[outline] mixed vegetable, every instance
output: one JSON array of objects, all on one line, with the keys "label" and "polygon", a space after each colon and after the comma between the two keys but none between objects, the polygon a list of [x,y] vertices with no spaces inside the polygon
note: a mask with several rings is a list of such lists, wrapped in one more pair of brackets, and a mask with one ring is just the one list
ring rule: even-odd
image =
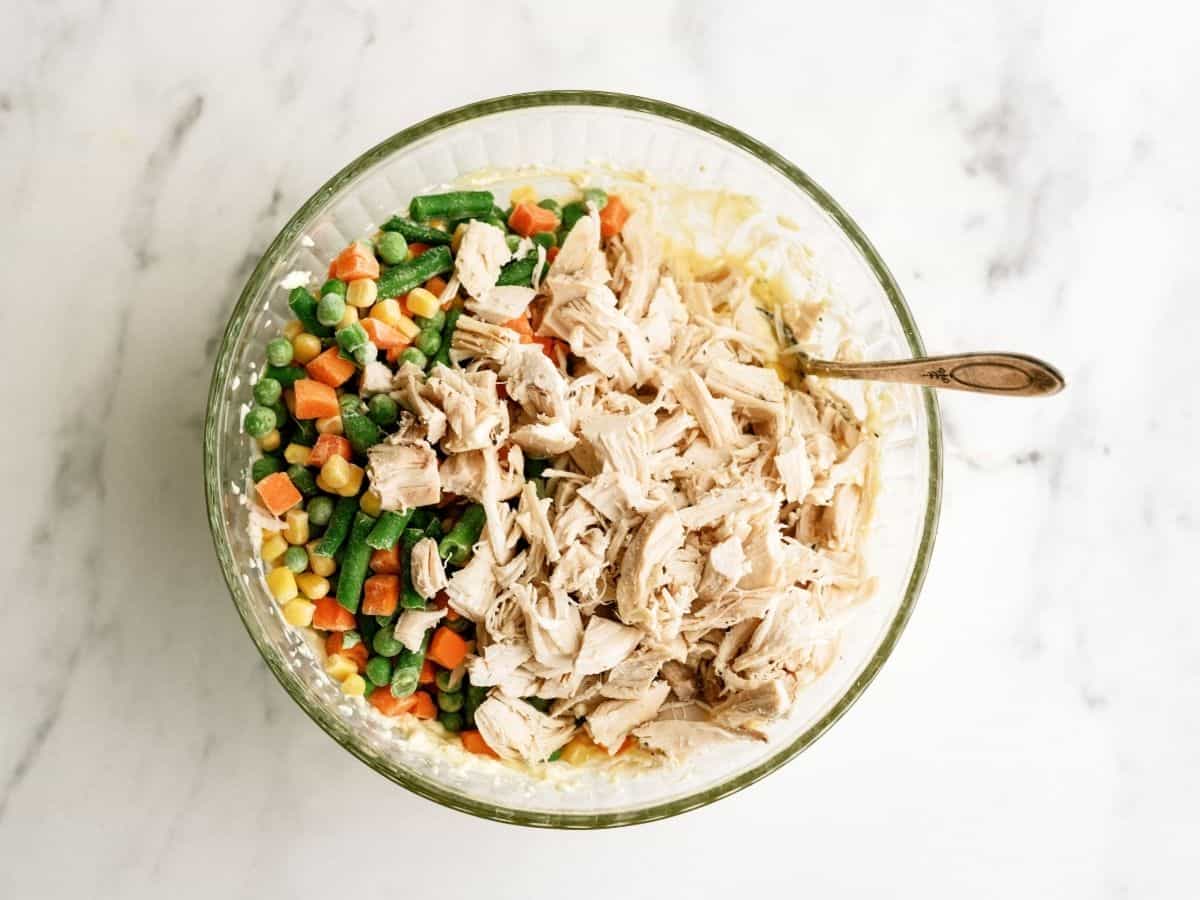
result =
[{"label": "mixed vegetable", "polygon": [[[594,207],[605,238],[619,233],[629,213],[619,197],[594,189],[563,205],[523,188],[513,192],[511,209],[501,210],[489,191],[460,191],[413,198],[407,215],[390,218],[370,242],[353,242],[331,262],[327,279],[315,293],[303,286],[292,289],[287,303],[295,317],[266,348],[266,367],[253,389],[254,405],[244,414],[243,427],[263,451],[250,470],[261,506],[283,521],[281,531],[264,530],[261,551],[268,586],[289,625],[323,632],[327,671],[346,695],[363,696],[383,715],[435,719],[470,752],[495,756],[475,726],[475,713],[489,689],[471,684],[465,665],[474,648],[474,624],[448,607],[446,592],[414,583],[418,555],[435,545],[438,567],[449,573],[469,563],[486,521],[483,506],[443,490],[431,504],[388,508],[366,475],[371,452],[400,429],[405,413],[394,391],[368,389],[368,380],[386,364],[388,380],[406,364],[428,372],[436,366],[459,367],[450,350],[464,302],[458,297],[455,259],[471,221],[483,221],[501,230],[512,259],[502,266],[496,286],[536,287],[569,230]],[[522,343],[537,343],[555,365],[566,367],[569,355],[564,342],[535,336],[527,312],[503,325]],[[430,626],[406,644],[397,633],[398,618],[408,610],[430,612]],[[552,756],[579,762],[591,755],[590,740],[582,734]],[[523,474],[545,492],[539,476],[547,461],[525,458]],[[549,701],[530,696],[528,703],[543,711]]]}]

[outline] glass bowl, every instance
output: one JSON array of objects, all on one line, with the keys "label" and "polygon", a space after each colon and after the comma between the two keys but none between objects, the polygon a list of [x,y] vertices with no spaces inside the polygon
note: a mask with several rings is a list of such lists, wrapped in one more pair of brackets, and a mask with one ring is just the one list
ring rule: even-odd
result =
[{"label": "glass bowl", "polygon": [[547,92],[498,98],[455,109],[398,132],[345,167],[306,201],[265,251],[232,311],[217,358],[207,406],[204,467],[209,520],[217,554],[234,603],[254,643],[284,688],[309,716],[345,749],[394,782],[443,805],[499,821],[542,827],[596,828],[650,821],[706,805],[755,782],[797,756],[847,711],[886,661],[912,612],[930,557],[939,509],[941,462],[938,411],[928,389],[898,388],[890,394],[894,414],[883,440],[879,471],[881,485],[866,551],[879,588],[844,632],[832,668],[800,694],[795,709],[766,743],[744,742],[685,766],[622,778],[573,768],[570,779],[531,778],[489,760],[466,765],[452,752],[432,752],[429,740],[402,738],[362,701],[346,698],[325,674],[304,635],[286,625],[262,580],[250,537],[250,512],[243,500],[252,442],[240,429],[240,419],[251,398],[251,373],[263,362],[266,343],[290,316],[280,281],[289,270],[309,270],[319,279],[333,254],[407,205],[409,197],[482,170],[511,170],[532,164],[563,170],[609,168],[647,171],[659,181],[745,193],[798,224],[836,286],[835,299],[872,359],[922,354],[917,328],[896,283],[860,229],[832,199],[795,165],[741,132],[687,109],[639,97],[595,92]]}]

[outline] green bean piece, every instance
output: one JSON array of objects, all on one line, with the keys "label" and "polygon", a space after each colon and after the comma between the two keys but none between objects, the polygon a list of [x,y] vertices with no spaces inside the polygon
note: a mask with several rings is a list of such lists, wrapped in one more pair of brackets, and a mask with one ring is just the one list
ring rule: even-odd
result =
[{"label": "green bean piece", "polygon": [[433,361],[435,365],[451,366],[450,352],[453,336],[458,319],[462,313],[461,309],[455,308],[446,313],[445,323],[442,328],[442,340],[441,345]]},{"label": "green bean piece", "polygon": [[254,438],[260,438],[268,434],[277,427],[277,416],[270,408],[263,406],[254,406],[246,414],[243,421],[243,427],[247,434]]},{"label": "green bean piece", "polygon": [[399,364],[411,363],[419,368],[424,369],[428,363],[428,357],[414,346],[410,346],[400,353],[397,359]]},{"label": "green bean piece", "polygon": [[301,322],[307,331],[319,337],[325,337],[332,334],[332,330],[319,322],[317,316],[317,299],[303,287],[296,287],[290,292],[288,303],[293,313]]},{"label": "green bean piece", "polygon": [[351,354],[357,348],[368,342],[369,338],[362,325],[356,321],[350,325],[337,331],[336,336],[337,343],[340,349]]},{"label": "green bean piece", "polygon": [[400,697],[411,695],[418,686],[421,668],[423,664],[431,629],[424,634],[419,650],[414,652],[406,648],[402,650],[395,664],[390,687],[393,696]]},{"label": "green bean piece", "polygon": [[341,395],[338,399],[339,410],[342,415],[353,414],[359,414],[363,411],[360,397],[356,394],[347,392]]},{"label": "green bean piece", "polygon": [[441,540],[445,533],[441,521],[436,518],[426,526],[424,533],[425,537],[431,538],[436,542]]},{"label": "green bean piece", "polygon": [[547,758],[547,762],[555,762],[562,758],[563,748],[559,748],[551,753]]},{"label": "green bean piece", "polygon": [[312,447],[315,443],[319,435],[316,428],[315,420],[293,420],[293,429],[292,442],[308,447]]},{"label": "green bean piece", "polygon": [[502,219],[493,216],[489,216],[478,220],[497,228],[503,232],[506,230],[506,222]]},{"label": "green bean piece", "polygon": [[587,215],[587,210],[585,204],[579,200],[568,204],[563,207],[561,221],[561,227],[564,233],[568,233],[572,229],[579,219]]},{"label": "green bean piece", "polygon": [[523,466],[523,474],[526,479],[532,479],[541,476],[545,469],[549,467],[551,461],[547,459],[537,459],[525,456]]},{"label": "green bean piece", "polygon": [[366,675],[368,680],[377,687],[389,685],[392,674],[392,662],[384,656],[374,656],[367,661],[366,668]]},{"label": "green bean piece", "polygon": [[417,335],[413,341],[413,346],[428,357],[433,357],[440,348],[442,339],[440,333],[437,329],[430,328],[421,330]]},{"label": "green bean piece", "polygon": [[538,477],[531,480],[534,485],[536,494],[539,499],[544,499],[550,495],[548,482],[546,478]]},{"label": "green bean piece", "polygon": [[539,232],[532,236],[533,242],[547,250],[557,245],[557,238],[555,232],[551,231]]},{"label": "green bean piece", "polygon": [[413,549],[418,541],[425,537],[425,533],[410,527],[403,531],[401,542],[401,557],[404,568],[400,601],[400,606],[405,609],[424,609],[426,604],[425,600],[415,589],[412,583],[411,572],[412,568],[411,561]]},{"label": "green bean piece", "polygon": [[396,216],[383,223],[382,231],[399,233],[409,242],[419,242],[434,246],[444,244],[449,244],[452,239],[452,234],[444,230],[428,226],[402,217]]},{"label": "green bean piece", "polygon": [[462,709],[464,702],[464,698],[462,692],[438,692],[438,705],[440,709],[446,712],[457,712]]},{"label": "green bean piece", "polygon": [[453,257],[448,246],[436,246],[416,257],[391,268],[382,274],[377,283],[379,298],[395,297],[404,294],[435,276],[450,271],[453,267]]},{"label": "green bean piece", "polygon": [[465,690],[464,718],[473,725],[475,712],[481,703],[486,699],[489,689],[485,686],[478,686],[467,683]]},{"label": "green bean piece", "polygon": [[360,511],[355,514],[337,585],[337,599],[342,606],[352,612],[357,611],[368,566],[371,550],[366,543],[366,538],[375,523],[376,519]]},{"label": "green bean piece", "polygon": [[415,531],[423,533],[425,529],[434,518],[434,513],[430,507],[420,507],[414,509],[412,513],[408,528]]},{"label": "green bean piece", "polygon": [[527,286],[531,285],[533,273],[537,263],[536,254],[530,254],[521,259],[512,261],[502,267],[496,282],[498,286],[514,285]]},{"label": "green bean piece", "polygon": [[521,240],[520,236],[513,234],[508,234],[505,238],[507,246],[510,252],[515,252],[520,244]]},{"label": "green bean piece", "polygon": [[343,411],[341,416],[344,435],[349,441],[355,452],[364,453],[383,439],[383,433],[377,424],[367,416],[357,412],[351,413]]},{"label": "green bean piece", "polygon": [[305,498],[315,496],[319,491],[312,471],[300,465],[290,465],[287,470],[287,474],[297,489]]},{"label": "green bean piece", "polygon": [[336,293],[323,294],[318,302],[317,309],[317,319],[323,324],[329,326],[336,326],[345,315],[346,305],[344,297]]},{"label": "green bean piece", "polygon": [[397,402],[386,394],[376,394],[370,398],[367,404],[368,408],[367,415],[378,425],[382,427],[390,426],[397,421],[399,412]]},{"label": "green bean piece", "polygon": [[438,720],[446,730],[452,733],[457,733],[463,730],[464,726],[464,719],[461,713],[457,712],[440,711],[438,716]]},{"label": "green bean piece", "polygon": [[494,201],[493,195],[487,191],[456,191],[440,194],[414,197],[410,203],[409,212],[413,219],[422,221],[434,218],[461,219],[490,215]]},{"label": "green bean piece", "polygon": [[591,188],[583,190],[583,201],[585,205],[589,203],[595,206],[597,210],[601,210],[606,206],[608,199],[608,195],[603,189],[595,188]]},{"label": "green bean piece", "polygon": [[372,645],[374,651],[382,657],[390,659],[400,655],[404,647],[402,643],[394,638],[393,630],[385,626],[380,628],[374,637]]},{"label": "green bean piece", "polygon": [[295,381],[307,377],[307,372],[303,367],[292,365],[281,367],[269,366],[265,369],[264,376],[264,380],[268,378],[277,381],[283,389],[292,386]]},{"label": "green bean piece", "polygon": [[335,506],[324,535],[314,550],[315,555],[333,558],[346,539],[359,506],[357,498],[353,497],[341,497],[335,502]]},{"label": "green bean piece", "polygon": [[319,296],[323,297],[329,294],[335,294],[345,298],[347,291],[347,284],[340,279],[330,278],[322,285],[319,292]]},{"label": "green bean piece", "polygon": [[310,525],[322,527],[328,524],[333,513],[334,507],[334,502],[332,498],[323,494],[314,497],[308,501],[306,508]]},{"label": "green bean piece", "polygon": [[539,711],[544,713],[548,711],[550,704],[550,700],[535,696],[523,698],[528,704]]},{"label": "green bean piece", "polygon": [[376,550],[388,550],[396,545],[405,529],[412,515],[412,509],[401,512],[391,510],[383,512],[367,537],[367,545]]},{"label": "green bean piece", "polygon": [[546,198],[538,202],[538,206],[552,212],[560,219],[562,218],[562,207],[557,201],[552,198]]},{"label": "green bean piece", "polygon": [[376,253],[383,262],[389,265],[395,265],[407,259],[408,253],[408,245],[404,235],[394,231],[381,231],[375,242]]},{"label": "green bean piece", "polygon": [[304,547],[298,546],[291,546],[283,553],[282,563],[294,573],[299,574],[305,571],[308,566],[308,557],[307,552]]},{"label": "green bean piece", "polygon": [[284,470],[285,466],[284,462],[277,456],[266,455],[255,460],[251,466],[251,480],[256,483],[266,477],[277,472]]},{"label": "green bean piece", "polygon": [[420,329],[435,329],[440,333],[444,326],[446,319],[446,313],[439,308],[432,317],[414,316],[413,321],[417,324]]},{"label": "green bean piece", "polygon": [[277,379],[263,376],[253,388],[253,395],[256,402],[261,405],[270,406],[278,402],[282,395],[282,385]]},{"label": "green bean piece", "polygon": [[486,516],[482,505],[475,503],[467,507],[451,530],[440,542],[438,552],[442,559],[456,566],[463,566],[470,558],[474,546],[478,541],[485,523]]}]

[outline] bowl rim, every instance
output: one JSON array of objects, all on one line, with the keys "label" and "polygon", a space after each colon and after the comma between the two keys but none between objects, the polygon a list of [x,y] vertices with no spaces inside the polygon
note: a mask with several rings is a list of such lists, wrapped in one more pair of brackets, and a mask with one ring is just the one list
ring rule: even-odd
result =
[{"label": "bowl rim", "polygon": [[911,616],[929,566],[940,512],[942,465],[941,428],[937,400],[931,388],[920,388],[927,426],[928,482],[922,533],[902,601],[872,657],[833,705],[800,735],[759,764],[703,791],[646,807],[593,814],[519,810],[491,804],[455,792],[415,772],[397,767],[358,745],[351,730],[329,706],[309,703],[299,679],[283,665],[283,660],[253,629],[248,616],[251,602],[227,537],[218,472],[218,423],[230,376],[235,340],[251,310],[251,304],[279,256],[341,188],[377,162],[396,151],[451,126],[497,113],[547,107],[602,107],[647,114],[696,128],[739,148],[776,170],[808,195],[831,218],[866,261],[891,304],[913,356],[925,354],[918,328],[896,281],[862,230],[831,196],[798,167],[772,149],[735,128],[696,111],[666,102],[630,94],[584,90],[554,90],[506,95],[475,102],[432,116],[392,135],[360,155],[322,185],[287,222],[262,255],[246,283],[226,325],[210,382],[204,432],[204,478],[209,527],[224,579],[244,627],[279,682],[304,712],[340,745],[384,777],[440,805],[495,821],[537,827],[584,829],[616,827],[659,820],[703,807],[753,784],[794,758],[821,736],[857,701],[891,654]]}]

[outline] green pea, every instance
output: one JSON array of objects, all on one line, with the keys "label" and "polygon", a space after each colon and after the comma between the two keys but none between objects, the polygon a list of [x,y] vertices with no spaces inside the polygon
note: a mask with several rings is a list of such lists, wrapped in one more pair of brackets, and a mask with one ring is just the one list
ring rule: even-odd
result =
[{"label": "green pea", "polygon": [[389,684],[392,676],[392,663],[388,658],[381,656],[374,656],[367,661],[366,668],[366,675],[370,682],[377,686],[385,686]]},{"label": "green pea", "polygon": [[361,413],[361,401],[357,394],[350,393],[345,393],[340,396],[338,402],[341,415]]},{"label": "green pea", "polygon": [[356,321],[350,325],[337,331],[335,336],[338,346],[347,353],[352,353],[357,348],[368,342],[368,336],[362,325]]},{"label": "green pea", "polygon": [[390,628],[383,627],[376,634],[372,643],[374,651],[381,656],[391,658],[399,655],[404,648],[403,644],[395,639]]},{"label": "green pea", "polygon": [[261,438],[277,427],[277,418],[275,414],[270,408],[263,406],[254,406],[247,412],[243,422],[244,431],[252,437]]},{"label": "green pea", "polygon": [[540,201],[537,205],[542,208],[552,212],[561,219],[562,213],[562,209],[559,203],[555,200],[551,198],[547,198]]},{"label": "green pea", "polygon": [[515,252],[520,243],[521,239],[518,235],[512,234],[508,234],[505,239],[510,252]]},{"label": "green pea", "polygon": [[386,394],[376,394],[368,402],[368,415],[378,426],[387,427],[397,421],[399,411],[396,401]]},{"label": "green pea", "polygon": [[464,718],[462,714],[458,712],[453,712],[441,711],[438,716],[438,720],[446,730],[452,733],[457,733],[463,730],[464,726]]},{"label": "green pea", "polygon": [[433,317],[414,316],[414,321],[422,330],[429,329],[434,329],[440,332],[444,325],[446,320],[446,314],[443,310],[438,309]]},{"label": "green pea", "polygon": [[461,678],[459,688],[452,688],[450,685],[452,674],[451,670],[443,669],[438,669],[435,675],[435,682],[439,691],[450,692],[458,690],[461,686]]},{"label": "green pea", "polygon": [[342,281],[338,279],[328,279],[322,286],[319,293],[320,297],[329,294],[336,294],[344,298],[347,292],[347,285]]},{"label": "green pea", "polygon": [[336,293],[323,294],[317,305],[317,318],[320,323],[327,326],[335,326],[341,321],[345,313],[346,304],[343,296]]},{"label": "green pea", "polygon": [[418,333],[413,342],[413,346],[422,353],[429,357],[433,356],[440,349],[441,343],[441,335],[439,330],[433,329],[424,329]]},{"label": "green pea", "polygon": [[590,203],[600,210],[604,208],[607,203],[608,197],[607,193],[603,190],[598,188],[591,188],[583,191],[584,204]]},{"label": "green pea", "polygon": [[290,546],[285,552],[283,556],[283,564],[297,574],[304,572],[308,566],[308,556],[304,547],[298,546]]},{"label": "green pea", "polygon": [[378,352],[376,345],[370,341],[367,342],[355,348],[353,352],[354,360],[360,367],[364,367],[377,360]]},{"label": "green pea", "polygon": [[388,265],[395,265],[406,260],[408,253],[407,241],[400,233],[392,231],[381,232],[376,241],[376,251],[380,259]]},{"label": "green pea", "polygon": [[533,235],[532,239],[535,244],[539,245],[548,250],[557,245],[557,238],[555,232],[540,232]]},{"label": "green pea", "polygon": [[310,524],[320,527],[327,525],[332,515],[334,502],[330,496],[321,495],[312,498],[307,505],[307,510]]},{"label": "green pea", "polygon": [[395,620],[395,615],[378,615],[374,617],[377,627],[390,627],[394,628]]},{"label": "green pea", "polygon": [[413,364],[422,369],[427,365],[428,359],[425,354],[415,347],[411,346],[402,351],[398,358],[398,363],[402,365],[407,362]]},{"label": "green pea", "polygon": [[276,456],[263,456],[252,463],[251,470],[251,478],[256,483],[270,475],[283,470],[284,466],[280,458]]},{"label": "green pea", "polygon": [[301,494],[306,497],[312,496],[318,493],[318,488],[316,484],[314,476],[310,470],[302,466],[296,465],[292,465],[287,470],[287,474]]},{"label": "green pea", "polygon": [[457,712],[461,710],[464,702],[464,697],[462,692],[438,692],[438,705],[440,709],[446,712]]},{"label": "green pea", "polygon": [[291,342],[285,338],[281,338],[272,339],[267,345],[266,350],[267,360],[271,365],[280,367],[289,365],[293,358],[293,348]]},{"label": "green pea", "polygon": [[265,406],[270,406],[279,401],[282,393],[282,385],[275,378],[264,377],[253,387],[253,395],[256,402]]},{"label": "green pea", "polygon": [[316,429],[315,420],[294,420],[294,428],[292,436],[292,442],[308,447],[312,447],[315,443],[319,434]]}]

